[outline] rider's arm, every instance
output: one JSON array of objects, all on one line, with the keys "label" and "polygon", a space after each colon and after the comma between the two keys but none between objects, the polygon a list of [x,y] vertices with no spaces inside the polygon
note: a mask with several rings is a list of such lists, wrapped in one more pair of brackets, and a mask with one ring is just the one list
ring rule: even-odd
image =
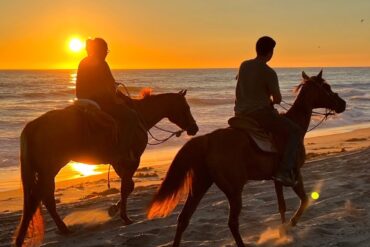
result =
[{"label": "rider's arm", "polygon": [[105,85],[104,86],[106,93],[107,94],[111,96],[111,97],[115,97],[116,93],[116,84],[110,69],[108,64],[105,62],[104,61],[103,68],[103,80]]},{"label": "rider's arm", "polygon": [[272,94],[272,103],[275,104],[280,104],[282,100],[282,97],[280,93],[281,92],[274,94]]},{"label": "rider's arm", "polygon": [[272,97],[272,103],[275,104],[280,104],[282,100],[282,98],[279,86],[278,78],[276,72],[272,70],[270,74],[270,78],[268,80],[268,88],[270,93]]}]

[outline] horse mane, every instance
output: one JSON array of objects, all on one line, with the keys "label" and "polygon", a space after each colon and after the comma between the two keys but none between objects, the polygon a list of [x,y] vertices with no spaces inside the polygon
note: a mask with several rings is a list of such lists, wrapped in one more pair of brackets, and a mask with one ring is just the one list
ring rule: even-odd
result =
[{"label": "horse mane", "polygon": [[301,83],[293,88],[293,92],[297,94],[298,94],[300,90],[302,87],[306,82],[304,79]]},{"label": "horse mane", "polygon": [[148,97],[152,95],[153,89],[148,87],[145,87],[141,89],[139,94],[141,99],[147,98]]}]

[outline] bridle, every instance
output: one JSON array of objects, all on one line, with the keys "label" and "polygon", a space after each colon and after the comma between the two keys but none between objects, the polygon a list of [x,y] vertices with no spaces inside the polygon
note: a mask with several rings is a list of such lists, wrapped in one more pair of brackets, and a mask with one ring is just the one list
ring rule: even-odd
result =
[{"label": "bridle", "polygon": [[[323,113],[315,111],[311,111],[312,115],[317,116],[323,116],[319,122],[308,130],[305,132],[307,133],[313,130],[319,126],[325,121],[327,120],[329,116],[335,115],[335,111],[327,108],[325,108],[325,113]],[[329,98],[332,98],[333,95],[336,95],[334,94],[329,94],[321,85],[317,85],[317,82],[313,82],[316,83],[314,84],[320,87]],[[294,105],[283,100],[282,101],[282,102],[290,106]],[[288,111],[288,109],[280,104],[278,105],[284,109],[284,110]],[[300,84],[302,87],[306,84]]]},{"label": "bridle", "polygon": [[[162,139],[157,138],[153,135],[148,127],[146,122],[143,118],[141,114],[139,112],[135,111],[141,122],[143,126],[143,129],[156,141],[158,142],[154,143],[150,143],[148,139],[147,144],[148,145],[158,145],[163,143],[167,141],[173,137],[173,136],[180,137],[181,135],[185,130],[183,129],[176,131],[167,130],[163,128],[159,127],[155,125],[153,127],[160,130],[171,134],[167,137]],[[122,86],[126,92],[129,99],[132,100],[129,90],[127,88],[124,83],[120,82],[116,82],[117,88],[119,87],[117,86]],[[108,189],[110,189],[110,167],[111,165],[109,164],[108,168],[107,183]],[[190,126],[195,123],[195,121],[191,123],[190,123],[189,127]]]},{"label": "bridle", "polygon": [[[170,135],[165,138],[163,138],[161,139],[156,137],[151,133],[150,128],[147,127],[147,123],[146,122],[143,118],[139,112],[135,111],[137,114],[140,120],[143,123],[145,131],[157,142],[153,143],[149,142],[149,140],[148,139],[147,145],[158,145],[163,143],[167,141],[173,137],[176,136],[176,137],[180,137],[182,133],[186,131],[187,130],[183,129],[176,131],[168,130],[155,125],[153,127],[164,132],[170,133]],[[127,88],[124,83],[120,82],[116,82],[117,86],[122,86],[126,92],[129,99],[132,100],[129,90]],[[191,122],[189,126],[190,126],[196,123],[195,122]]]},{"label": "bridle", "polygon": [[158,138],[153,135],[149,129],[147,129],[147,133],[156,141],[158,142],[154,143],[150,143],[148,140],[147,144],[150,145],[158,145],[163,143],[167,141],[173,137],[176,136],[176,137],[180,137],[183,132],[185,131],[184,129],[176,131],[173,131],[162,128],[155,125],[153,127],[164,132],[170,133],[170,135],[168,137],[161,139]]}]

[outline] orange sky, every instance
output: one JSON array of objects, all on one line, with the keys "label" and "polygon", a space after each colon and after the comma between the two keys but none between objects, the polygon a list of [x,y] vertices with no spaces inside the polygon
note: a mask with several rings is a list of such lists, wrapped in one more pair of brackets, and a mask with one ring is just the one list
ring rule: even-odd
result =
[{"label": "orange sky", "polygon": [[67,42],[72,37],[102,37],[107,40],[111,51],[107,59],[112,68],[191,68],[238,67],[241,61],[254,56],[254,45],[257,38],[263,35],[270,35],[278,42],[271,65],[281,67],[316,66],[320,67],[335,66],[370,66],[370,1],[366,0],[349,1],[345,0],[308,1],[298,0],[286,0],[282,1],[270,0],[175,0],[108,1],[90,0],[73,1],[69,0],[59,1],[37,0],[1,0],[0,5],[0,69],[33,69],[76,68],[80,59],[84,56],[84,52],[74,53],[68,50]]}]

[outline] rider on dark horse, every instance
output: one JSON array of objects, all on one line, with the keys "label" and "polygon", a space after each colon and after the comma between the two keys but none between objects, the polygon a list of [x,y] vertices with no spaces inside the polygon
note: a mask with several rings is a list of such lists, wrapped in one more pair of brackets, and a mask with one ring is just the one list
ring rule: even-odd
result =
[{"label": "rider on dark horse", "polygon": [[130,148],[132,140],[133,142],[134,127],[137,126],[139,121],[136,112],[129,108],[123,99],[116,95],[116,83],[112,75],[110,68],[105,59],[109,51],[106,41],[100,38],[86,40],[86,46],[87,56],[80,62],[77,73],[76,88],[76,95],[78,99],[88,99],[96,102],[102,110],[112,116],[119,124],[119,142],[121,146],[119,150],[121,156],[120,161],[133,162],[137,159]]},{"label": "rider on dark horse", "polygon": [[285,140],[284,146],[282,150],[282,157],[278,172],[275,174],[274,179],[287,186],[293,186],[296,181],[294,170],[296,163],[297,153],[300,146],[299,132],[301,131],[297,125],[287,118],[279,115],[277,111],[273,108],[273,104],[279,104],[282,99],[279,87],[278,78],[276,72],[266,64],[272,58],[274,49],[276,42],[270,37],[264,36],[257,41],[256,46],[257,57],[243,62],[240,66],[239,71],[236,89],[235,113],[236,117],[246,117],[254,119],[266,131],[272,133],[273,136]]}]

